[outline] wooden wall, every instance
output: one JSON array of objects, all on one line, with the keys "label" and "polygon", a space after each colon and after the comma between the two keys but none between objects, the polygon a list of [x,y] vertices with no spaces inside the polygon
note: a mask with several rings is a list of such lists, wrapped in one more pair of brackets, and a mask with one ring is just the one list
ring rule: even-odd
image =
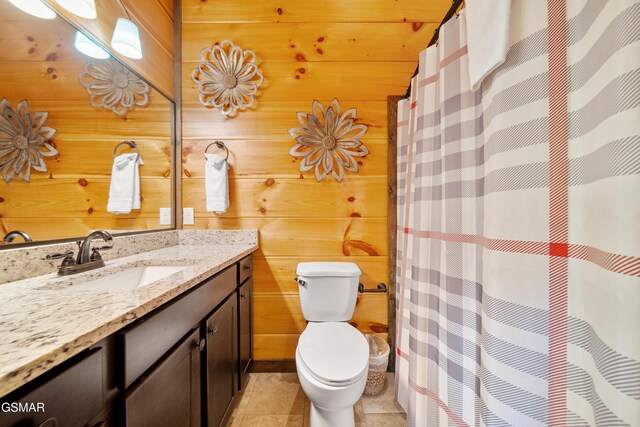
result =
[{"label": "wooden wall", "polygon": [[[129,58],[116,54],[121,60],[151,83],[166,96],[171,99],[175,99],[173,63],[174,59],[174,0],[122,0],[124,5],[139,29],[143,53],[143,58],[138,60]],[[126,17],[125,13],[119,5],[117,0],[96,0],[98,18],[93,20],[83,19],[67,11],[54,1],[44,0],[55,10],[79,27],[84,29],[92,35],[105,46],[109,47],[117,19],[121,17]]]},{"label": "wooden wall", "polygon": [[[450,5],[450,1],[380,0],[329,1],[259,0],[229,2],[218,0],[183,0],[182,52],[183,206],[196,208],[196,228],[259,228],[261,248],[255,257],[255,359],[293,358],[298,336],[306,325],[300,309],[297,285],[293,280],[297,263],[304,261],[354,261],[363,271],[362,281],[368,288],[387,281],[387,96],[404,92],[417,62],[418,52],[423,49]],[[359,121],[370,126],[362,141],[372,153],[361,161],[360,174],[347,174],[342,184],[329,179],[317,184],[312,172],[300,175],[298,160],[287,154],[294,141],[286,132],[297,124],[296,111],[309,111],[314,98],[326,102],[336,96],[344,108],[357,107]],[[200,49],[227,38],[243,48],[255,50],[265,79],[255,107],[230,119],[200,105],[190,74],[199,60]],[[231,207],[226,214],[219,216],[205,211],[202,151],[210,140],[223,139],[231,150]],[[387,333],[387,296],[379,294],[360,295],[353,321],[362,332]]]},{"label": "wooden wall", "polygon": [[[0,234],[16,228],[24,230],[36,240],[60,239],[84,235],[91,229],[132,230],[167,228],[159,225],[159,207],[172,207],[171,181],[172,133],[173,110],[171,102],[152,89],[148,107],[137,107],[122,117],[108,110],[94,108],[89,102],[89,95],[78,79],[86,62],[93,60],[81,54],[73,47],[75,30],[60,18],[51,21],[34,18],[20,11],[7,2],[1,2],[0,7],[0,98],[7,98],[15,109],[22,99],[27,99],[31,113],[45,111],[49,113],[46,125],[58,129],[52,140],[60,155],[45,159],[49,173],[32,172],[31,184],[16,177],[9,185],[0,178]],[[141,178],[142,209],[126,215],[116,215],[106,212],[114,147],[125,138],[138,141],[145,165],[140,168]]]}]

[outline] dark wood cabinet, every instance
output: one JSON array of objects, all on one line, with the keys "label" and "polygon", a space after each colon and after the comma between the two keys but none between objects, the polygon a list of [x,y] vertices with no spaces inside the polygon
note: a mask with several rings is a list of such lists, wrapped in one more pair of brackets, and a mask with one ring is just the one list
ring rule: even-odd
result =
[{"label": "dark wood cabinet", "polygon": [[[37,427],[41,426],[52,427],[83,427],[101,410],[103,401],[102,390],[102,349],[98,348],[81,354],[76,358],[49,372],[20,390],[0,399],[4,408],[0,412],[0,427]],[[19,408],[18,404],[27,405]]]},{"label": "dark wood cabinet", "polygon": [[0,402],[45,402],[45,412],[22,413],[0,411],[0,427],[202,427],[223,427],[232,411],[236,394],[244,386],[252,359],[252,305],[253,298],[252,257],[248,256],[209,278],[179,297],[148,314],[117,333],[108,337],[54,369],[0,400]]},{"label": "dark wood cabinet", "polygon": [[239,287],[237,292],[238,298],[238,320],[239,342],[239,358],[238,379],[239,391],[243,388],[248,378],[249,369],[252,361],[253,347],[252,337],[253,335],[253,318],[252,314],[253,308],[253,279],[249,278],[246,282]]},{"label": "dark wood cabinet", "polygon": [[159,364],[146,374],[128,391],[123,399],[124,418],[126,427],[199,427],[201,422],[201,352],[204,348],[204,342],[201,343],[200,330],[196,329],[179,343]]},{"label": "dark wood cabinet", "polygon": [[206,427],[219,427],[229,416],[236,393],[237,363],[237,301],[234,294],[223,304],[208,318],[203,323],[204,333],[206,334],[205,387]]}]

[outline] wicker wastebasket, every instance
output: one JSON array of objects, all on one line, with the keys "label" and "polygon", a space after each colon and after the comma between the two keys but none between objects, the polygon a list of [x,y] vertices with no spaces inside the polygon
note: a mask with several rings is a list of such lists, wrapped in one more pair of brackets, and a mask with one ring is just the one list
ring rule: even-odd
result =
[{"label": "wicker wastebasket", "polygon": [[364,394],[369,396],[378,395],[383,391],[386,379],[386,370],[387,370],[390,348],[387,342],[383,339],[377,336],[369,334],[364,334],[369,344],[369,364],[367,382],[365,387]]}]

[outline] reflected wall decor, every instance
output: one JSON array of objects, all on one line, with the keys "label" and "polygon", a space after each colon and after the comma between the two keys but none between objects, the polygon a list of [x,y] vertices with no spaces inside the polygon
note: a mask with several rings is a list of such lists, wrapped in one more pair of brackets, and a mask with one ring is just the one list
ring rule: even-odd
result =
[{"label": "reflected wall decor", "polygon": [[149,102],[149,85],[130,70],[117,61],[112,59],[103,61],[87,63],[79,77],[80,82],[87,90],[90,95],[90,104],[97,108],[111,109],[115,114],[123,116],[129,110],[137,106],[146,106]]},{"label": "reflected wall decor", "polygon": [[56,133],[56,129],[43,125],[49,116],[47,112],[30,113],[27,100],[20,101],[14,111],[7,99],[3,98],[0,102],[0,165],[5,182],[9,183],[16,175],[25,181],[30,183],[31,169],[41,172],[46,172],[47,168],[43,157],[52,157],[59,153],[48,141]]}]

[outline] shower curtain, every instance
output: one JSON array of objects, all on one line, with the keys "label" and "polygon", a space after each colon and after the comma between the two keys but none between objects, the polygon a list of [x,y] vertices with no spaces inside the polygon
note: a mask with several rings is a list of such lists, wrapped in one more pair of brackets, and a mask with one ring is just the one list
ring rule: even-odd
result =
[{"label": "shower curtain", "polygon": [[464,11],[442,27],[439,44],[420,53],[420,73],[413,79],[411,97],[398,104],[398,207],[396,392],[410,426],[640,426],[640,2],[636,0],[589,0],[547,1],[513,0],[508,58],[474,93],[469,86]]}]

